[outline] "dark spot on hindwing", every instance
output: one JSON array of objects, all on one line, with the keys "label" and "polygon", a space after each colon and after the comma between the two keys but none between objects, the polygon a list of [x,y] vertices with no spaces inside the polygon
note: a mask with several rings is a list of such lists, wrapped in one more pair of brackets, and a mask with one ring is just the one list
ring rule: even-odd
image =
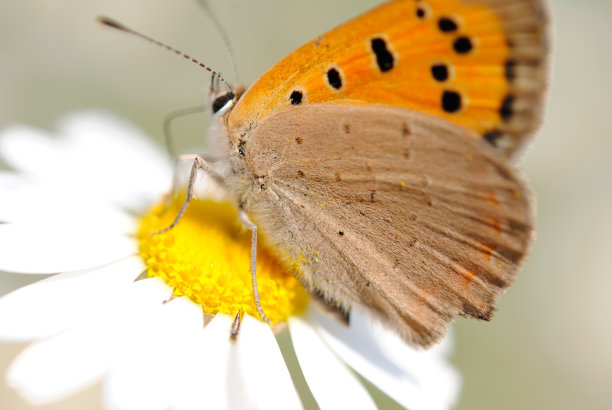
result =
[{"label": "dark spot on hindwing", "polygon": [[299,91],[295,90],[291,93],[290,97],[290,101],[292,105],[297,105],[301,104],[303,96],[303,93]]},{"label": "dark spot on hindwing", "polygon": [[305,176],[304,172],[300,170],[297,171],[298,176],[303,177]]},{"label": "dark spot on hindwing", "polygon": [[504,122],[508,122],[514,114],[513,104],[514,104],[515,97],[512,95],[508,95],[503,101],[499,111],[501,117]]},{"label": "dark spot on hindwing", "polygon": [[390,51],[388,50],[386,41],[381,38],[373,38],[371,41],[371,46],[372,50],[375,54],[376,58],[376,62],[381,72],[386,72],[391,70],[394,66],[394,58]]},{"label": "dark spot on hindwing", "polygon": [[330,68],[326,74],[327,78],[328,84],[332,87],[337,90],[341,88],[342,86],[342,80],[340,74],[338,70],[334,68]]},{"label": "dark spot on hindwing", "polygon": [[402,123],[402,137],[408,137],[410,134],[411,136],[411,130],[408,124],[404,123]]},{"label": "dark spot on hindwing", "polygon": [[338,231],[338,233],[340,236],[344,236],[344,232],[342,231]]},{"label": "dark spot on hindwing", "polygon": [[448,68],[446,64],[434,64],[436,65],[432,65],[431,70],[432,75],[436,81],[441,82],[442,82],[446,81],[449,77],[449,72]]},{"label": "dark spot on hindwing", "polygon": [[516,78],[516,61],[510,59],[506,61],[505,66],[505,75],[506,79],[510,82],[513,82]]},{"label": "dark spot on hindwing", "polygon": [[303,138],[301,137],[296,137],[295,140],[298,145],[301,145],[303,142]]},{"label": "dark spot on hindwing", "polygon": [[497,146],[497,141],[503,136],[503,132],[499,130],[496,129],[485,132],[483,135],[483,138],[494,147]]},{"label": "dark spot on hindwing", "polygon": [[460,94],[454,91],[445,90],[442,96],[442,109],[448,113],[454,113],[460,110],[462,106],[462,100]]},{"label": "dark spot on hindwing", "polygon": [[462,36],[456,39],[453,44],[453,48],[457,53],[462,54],[466,54],[470,52],[473,48],[472,40],[468,37]]},{"label": "dark spot on hindwing", "polygon": [[454,32],[456,31],[458,27],[456,23],[451,19],[447,17],[443,17],[438,20],[438,26],[441,32],[448,33]]},{"label": "dark spot on hindwing", "polygon": [[241,140],[239,143],[238,148],[238,154],[243,157],[245,156],[245,152],[244,147],[245,149],[246,142]]},{"label": "dark spot on hindwing", "polygon": [[346,134],[350,134],[350,125],[348,124],[344,124],[343,126],[343,130]]}]

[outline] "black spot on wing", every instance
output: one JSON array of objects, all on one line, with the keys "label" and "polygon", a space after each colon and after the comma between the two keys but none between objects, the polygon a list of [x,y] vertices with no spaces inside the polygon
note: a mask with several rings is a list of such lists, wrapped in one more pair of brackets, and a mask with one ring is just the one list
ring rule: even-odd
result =
[{"label": "black spot on wing", "polygon": [[516,61],[510,59],[506,61],[505,68],[505,76],[506,78],[509,82],[513,82],[516,78]]},{"label": "black spot on wing", "polygon": [[432,65],[431,70],[432,75],[436,81],[441,82],[442,82],[446,81],[449,77],[449,71],[447,65],[443,64],[434,64],[436,65]]},{"label": "black spot on wing", "polygon": [[499,130],[496,129],[485,132],[483,135],[483,138],[494,147],[497,146],[497,143],[499,139],[503,136],[503,132]]},{"label": "black spot on wing", "polygon": [[334,68],[330,68],[326,74],[327,78],[328,84],[332,87],[337,90],[341,88],[342,86],[342,79],[338,70]]},{"label": "black spot on wing", "polygon": [[371,41],[371,46],[372,50],[375,54],[376,58],[376,62],[380,71],[385,72],[390,71],[394,66],[394,58],[390,51],[388,50],[387,43],[384,39],[380,38],[373,38]]},{"label": "black spot on wing", "polygon": [[470,38],[465,36],[461,36],[456,39],[453,44],[453,49],[459,54],[466,54],[470,52],[473,48],[473,44],[471,39]]},{"label": "black spot on wing", "polygon": [[504,122],[506,122],[510,121],[510,120],[514,114],[513,103],[514,105],[515,97],[512,95],[508,95],[503,101],[499,111],[501,117]]},{"label": "black spot on wing", "polygon": [[447,17],[443,17],[438,20],[438,27],[442,32],[447,33],[455,32],[458,28],[456,22],[451,19]]},{"label": "black spot on wing", "polygon": [[442,106],[443,110],[449,113],[454,113],[460,110],[462,106],[462,99],[460,94],[454,91],[445,90],[442,96]]},{"label": "black spot on wing", "polygon": [[303,96],[303,93],[299,91],[296,90],[292,92],[290,96],[290,101],[292,105],[297,105],[301,104]]}]

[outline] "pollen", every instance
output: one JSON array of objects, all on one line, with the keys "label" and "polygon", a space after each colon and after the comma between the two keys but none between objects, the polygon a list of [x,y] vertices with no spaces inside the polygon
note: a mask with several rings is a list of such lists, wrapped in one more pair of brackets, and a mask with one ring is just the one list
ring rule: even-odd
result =
[{"label": "pollen", "polygon": [[[138,234],[140,254],[146,264],[148,277],[160,277],[174,289],[173,296],[186,296],[201,306],[205,313],[213,314],[222,313],[235,316],[241,310],[256,318],[260,318],[255,306],[250,271],[251,233],[239,220],[237,212],[231,204],[215,202],[208,200],[193,200],[176,226],[165,233],[155,235],[151,234],[170,225],[176,216],[185,197],[183,193],[168,206],[160,203],[141,219]],[[257,281],[262,309],[273,324],[285,321],[291,316],[303,313],[308,301],[307,293],[289,269],[265,246],[263,238],[259,235],[257,259]]]}]

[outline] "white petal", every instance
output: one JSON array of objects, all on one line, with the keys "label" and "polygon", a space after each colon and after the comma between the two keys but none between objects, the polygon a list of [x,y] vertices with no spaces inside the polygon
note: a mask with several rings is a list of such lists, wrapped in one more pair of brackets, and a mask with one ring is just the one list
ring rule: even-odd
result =
[{"label": "white petal", "polygon": [[67,135],[70,144],[79,155],[76,167],[99,168],[102,172],[102,180],[96,188],[107,192],[124,206],[138,206],[143,202],[150,203],[170,188],[172,172],[172,164],[168,155],[135,126],[110,114],[97,111],[90,111],[72,115],[63,120],[61,126],[63,134]]},{"label": "white petal", "polygon": [[[172,394],[169,408],[176,410],[194,410],[208,408],[223,408],[220,404],[210,405],[215,402],[221,402],[224,396],[218,386],[211,392],[205,391],[212,386],[206,380],[204,372],[213,371],[210,367],[210,361],[207,357],[207,353],[217,358],[219,353],[222,357],[224,352],[216,351],[208,351],[211,346],[207,342],[203,329],[199,329],[199,332],[191,334],[174,347],[175,354],[172,373],[175,377],[165,380]],[[223,373],[226,368],[226,362],[224,362]],[[224,358],[227,359],[227,351]],[[226,340],[226,347],[229,347]]]},{"label": "white petal", "polygon": [[383,338],[396,338],[392,332],[382,327],[372,326],[370,320],[363,320],[362,314],[355,308],[351,313],[351,326],[347,327],[337,322],[315,308],[311,308],[309,312],[313,322],[322,337],[331,348],[350,366],[403,406],[412,409],[445,409],[451,407],[456,402],[459,385],[459,378],[455,371],[436,354],[425,351],[415,351],[401,341],[403,355],[412,350],[407,363],[390,354],[374,336],[375,332],[385,332]]},{"label": "white petal", "polygon": [[23,196],[25,191],[31,191],[33,188],[31,182],[22,176],[19,176],[10,172],[0,171],[0,198],[3,198],[0,202],[0,222],[11,222],[15,220],[17,215],[23,215],[28,213],[24,208],[23,204],[28,202],[24,201],[20,201],[19,198]]},{"label": "white petal", "polygon": [[313,395],[321,409],[338,409],[342,408],[353,409],[376,409],[377,407],[367,391],[352,372],[337,357],[322,340],[315,330],[297,317],[292,317],[289,324],[293,345],[304,376]]},{"label": "white petal", "polygon": [[16,290],[0,299],[0,341],[24,341],[51,336],[65,330],[90,317],[97,311],[105,309],[108,302],[117,298],[139,274],[146,269],[140,257],[133,256],[113,264],[95,270],[80,272],[62,273]]},{"label": "white petal", "polygon": [[44,132],[29,126],[17,125],[4,129],[0,134],[0,153],[6,161],[8,165],[27,174],[44,176],[48,175],[61,173],[68,174],[70,170],[68,152],[64,151],[58,142]]},{"label": "white petal", "polygon": [[427,350],[418,350],[409,346],[395,333],[377,321],[372,319],[367,313],[357,309],[351,317],[352,325],[358,328],[366,328],[373,336],[379,346],[392,361],[403,369],[408,374],[413,376],[422,393],[426,397],[436,399],[432,404],[432,408],[446,408],[453,407],[458,398],[461,382],[458,372],[446,361],[446,356],[452,351],[452,335],[450,334],[439,344]]},{"label": "white petal", "polygon": [[40,183],[23,176],[0,172],[0,221],[7,222],[30,222],[30,224],[39,224],[41,229],[50,222],[61,221],[67,225],[80,226],[93,224],[97,221],[104,221],[104,225],[107,230],[115,230],[121,233],[135,232],[135,219],[127,214],[124,210],[119,209],[108,202],[90,194],[85,194],[72,185],[57,181],[53,183]]},{"label": "white petal", "polygon": [[251,408],[268,409],[301,409],[302,405],[273,333],[269,326],[246,314],[243,319],[238,337],[231,347],[232,351],[230,357],[230,376],[233,380],[229,387],[229,397],[237,401],[230,403],[230,408],[245,408],[245,400]]},{"label": "white petal", "polygon": [[109,342],[106,333],[89,334],[76,329],[62,334],[31,346],[24,350],[12,364],[7,373],[7,384],[16,389],[33,404],[44,404],[68,396],[76,391],[84,388],[100,379],[110,364],[111,353],[104,346]]},{"label": "white petal", "polygon": [[452,331],[446,336],[442,342],[426,350],[418,350],[411,347],[407,344],[396,334],[379,322],[371,318],[367,313],[356,309],[354,314],[351,315],[352,325],[359,328],[369,329],[369,331],[376,342],[385,353],[393,362],[409,372],[414,374],[420,384],[425,384],[429,376],[428,372],[421,372],[421,366],[425,366],[432,361],[437,361],[444,362],[446,356],[452,352]]},{"label": "white petal", "polygon": [[62,181],[67,185],[79,190],[82,195],[104,198],[128,207],[140,207],[158,198],[161,194],[169,189],[172,166],[169,158],[160,147],[154,146],[146,136],[132,125],[107,113],[91,111],[69,115],[61,123],[60,138],[50,136],[38,130],[24,126],[15,126],[6,130],[0,134],[0,152],[11,166],[47,183]]},{"label": "white petal", "polygon": [[106,372],[130,333],[135,331],[134,324],[148,311],[162,305],[162,301],[170,296],[171,290],[159,277],[131,283],[129,291],[120,298],[107,301],[107,309],[91,319],[86,325],[74,328],[44,341],[31,345],[23,351],[11,365],[6,375],[8,384],[17,389],[31,402],[41,404],[61,399],[94,382]]},{"label": "white petal", "polygon": [[76,226],[71,224],[67,221],[50,221],[42,227],[33,221],[13,224],[0,224],[0,270],[9,272],[32,273],[51,273],[80,270],[103,265],[137,253],[137,244],[135,240],[107,227],[104,220],[97,220],[93,214],[86,225]]},{"label": "white petal", "polygon": [[218,313],[209,324],[180,345],[180,358],[174,362],[178,365],[174,373],[180,375],[174,381],[175,396],[172,401],[172,408],[178,410],[215,409],[228,409],[228,402],[227,385],[233,381],[228,377],[228,366],[230,347],[229,337],[231,325],[231,317]]},{"label": "white petal", "polygon": [[[117,363],[113,368],[104,386],[105,402],[110,409],[145,409],[168,408],[183,410],[211,408],[223,410],[227,408],[228,359],[230,344],[228,339],[232,320],[226,315],[217,315],[204,330],[201,326],[202,316],[201,307],[197,306],[197,313],[190,308],[187,316],[194,318],[175,338],[170,333],[177,328],[171,324],[163,339],[151,338],[151,321],[147,326],[139,325],[138,333],[130,337],[130,346],[124,346],[123,354],[117,357]],[[199,321],[199,329],[192,327],[193,323]],[[170,358],[173,365],[167,365]],[[143,342],[143,335],[147,340]]]},{"label": "white petal", "polygon": [[176,372],[177,365],[174,360],[184,360],[184,346],[197,330],[203,328],[203,315],[201,307],[185,298],[179,298],[171,301],[147,312],[127,332],[126,337],[109,375],[105,387],[108,392],[109,404],[114,409],[140,409],[161,410],[170,408],[177,390],[176,383],[182,381],[185,375]]},{"label": "white petal", "polygon": [[231,317],[221,314],[217,314],[204,330],[204,337],[201,343],[201,348],[206,350],[206,359],[205,366],[202,370],[202,387],[206,408],[223,410],[229,408],[229,399],[230,392],[228,386],[235,382],[235,376],[229,372],[230,350],[230,343],[229,338],[232,321]]}]

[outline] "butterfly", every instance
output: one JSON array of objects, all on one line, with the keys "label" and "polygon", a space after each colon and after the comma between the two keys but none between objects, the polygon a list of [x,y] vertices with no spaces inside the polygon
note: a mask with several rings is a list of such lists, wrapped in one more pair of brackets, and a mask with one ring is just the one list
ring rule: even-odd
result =
[{"label": "butterfly", "polygon": [[548,76],[548,16],[541,0],[394,0],[385,3],[312,40],[271,67],[247,89],[216,90],[212,101],[217,161],[195,157],[190,187],[199,166],[220,182],[238,206],[255,221],[248,226],[263,233],[268,243],[313,295],[331,309],[347,316],[354,307],[366,308],[414,346],[429,347],[444,336],[448,323],[459,315],[491,320],[496,300],[512,282],[533,241],[535,220],[533,194],[514,165],[541,122]]}]

